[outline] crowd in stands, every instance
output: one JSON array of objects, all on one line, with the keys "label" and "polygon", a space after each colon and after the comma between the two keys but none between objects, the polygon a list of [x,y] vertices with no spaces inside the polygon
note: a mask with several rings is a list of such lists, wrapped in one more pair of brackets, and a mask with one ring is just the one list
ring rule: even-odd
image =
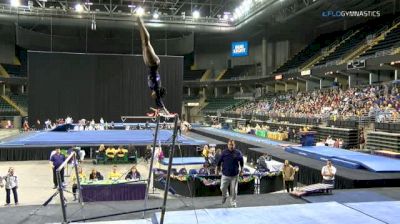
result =
[{"label": "crowd in stands", "polygon": [[273,117],[285,116],[288,117],[301,117],[314,118],[332,117],[334,120],[339,117],[350,117],[355,116],[359,117],[364,115],[371,116],[376,116],[377,121],[384,121],[390,119],[396,120],[399,118],[400,106],[400,97],[399,88],[395,86],[384,85],[382,86],[371,86],[360,88],[352,88],[345,90],[337,88],[307,92],[287,93],[271,99],[267,99],[251,102],[236,108],[233,111],[237,113],[250,114],[248,113],[267,114]]}]

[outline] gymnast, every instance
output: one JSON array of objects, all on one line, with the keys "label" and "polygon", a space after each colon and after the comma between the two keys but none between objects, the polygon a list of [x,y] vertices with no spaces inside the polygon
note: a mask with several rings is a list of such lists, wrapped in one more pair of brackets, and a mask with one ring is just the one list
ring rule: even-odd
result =
[{"label": "gymnast", "polygon": [[161,78],[159,72],[158,74],[158,70],[160,63],[160,59],[156,54],[150,42],[150,37],[149,33],[145,27],[142,19],[138,16],[138,22],[141,39],[142,48],[142,52],[145,65],[149,67],[148,85],[151,90],[151,97],[155,100],[156,108],[150,108],[155,111],[154,116],[164,113],[170,115],[164,104],[162,99],[166,94],[166,89],[161,86]]}]

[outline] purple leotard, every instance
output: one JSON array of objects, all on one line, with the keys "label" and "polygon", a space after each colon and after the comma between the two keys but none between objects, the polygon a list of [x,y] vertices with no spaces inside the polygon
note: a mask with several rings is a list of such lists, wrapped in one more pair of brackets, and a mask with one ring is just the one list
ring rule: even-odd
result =
[{"label": "purple leotard", "polygon": [[161,84],[161,79],[159,74],[157,71],[157,67],[159,66],[152,66],[151,68],[150,66],[150,71],[148,77],[148,87],[153,91],[155,91],[156,95],[155,103],[158,108],[163,108],[164,106],[163,102],[161,98],[160,92]]}]

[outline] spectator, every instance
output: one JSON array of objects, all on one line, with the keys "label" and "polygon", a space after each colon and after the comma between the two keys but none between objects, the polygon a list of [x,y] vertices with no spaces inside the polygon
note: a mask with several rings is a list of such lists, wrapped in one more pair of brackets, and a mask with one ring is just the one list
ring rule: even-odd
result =
[{"label": "spectator", "polygon": [[[53,172],[53,178],[54,188],[55,190],[58,186],[58,182],[57,178],[56,171],[61,165],[65,160],[65,156],[61,154],[61,152],[60,148],[56,148],[55,151],[55,152],[50,158],[50,164],[52,168]],[[64,184],[64,169],[63,167],[60,171],[60,173],[62,184]]]},{"label": "spectator", "polygon": [[29,131],[30,129],[30,128],[29,124],[27,120],[25,120],[23,124],[23,130],[25,131]]},{"label": "spectator", "polygon": [[0,187],[3,187],[3,179],[5,182],[6,198],[6,202],[5,206],[9,206],[10,204],[10,197],[11,191],[13,192],[14,200],[15,205],[18,205],[18,195],[17,191],[18,185],[18,179],[16,175],[14,173],[14,168],[12,167],[10,167],[6,176],[0,177]]}]

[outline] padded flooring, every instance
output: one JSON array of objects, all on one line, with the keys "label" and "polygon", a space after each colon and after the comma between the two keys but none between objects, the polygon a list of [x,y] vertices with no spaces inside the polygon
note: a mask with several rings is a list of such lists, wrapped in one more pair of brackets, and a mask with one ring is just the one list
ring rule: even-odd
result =
[{"label": "padded flooring", "polygon": [[[364,168],[374,172],[400,172],[400,159],[394,159],[381,156],[372,155],[364,153],[356,152],[348,150],[335,148],[331,147],[321,146],[310,146],[308,147],[292,147],[284,149],[288,152],[298,154],[306,157],[323,161],[328,159],[332,159],[334,164],[336,159],[343,161],[338,165],[341,165],[350,168],[355,167],[351,164],[357,164]],[[348,167],[346,164],[348,161]]]},{"label": "padded flooring", "polygon": [[[253,207],[239,208],[230,208],[208,209],[185,211],[177,211],[167,212],[164,221],[165,224],[194,224],[201,223],[224,224],[228,223],[231,224],[268,224],[285,223],[308,224],[352,224],[356,223],[371,224],[384,224],[385,222],[380,219],[387,209],[397,209],[398,203],[385,204],[386,202],[382,202],[383,211],[379,215],[377,211],[369,215],[370,210],[374,207],[371,203],[362,204],[353,203],[348,206],[335,202],[325,202],[323,203],[301,204],[274,206]],[[389,223],[393,223],[399,220],[397,214],[393,214],[393,217],[384,219]],[[160,213],[156,213],[153,217],[153,224],[158,224],[160,219]],[[359,211],[353,207],[363,210],[364,212]],[[385,215],[392,215],[389,212]],[[375,213],[378,217],[374,218]]]},{"label": "padded flooring", "polygon": [[367,202],[388,201],[393,201],[395,200],[387,196],[381,194],[377,192],[364,190],[343,191],[339,191],[333,190],[333,194],[327,195],[313,195],[303,196],[302,198],[308,202],[315,203],[325,202],[329,202],[333,201],[341,203],[356,202]]},{"label": "padded flooring", "polygon": [[[24,134],[19,137],[1,143],[0,147],[33,146],[57,146],[76,145],[87,146],[103,144],[110,145],[110,144],[117,145],[126,145],[131,144],[142,145],[151,144],[154,138],[153,135],[154,132],[150,130],[107,130],[103,131],[77,131],[61,132],[41,131]],[[180,144],[187,145],[201,145],[206,143],[205,141],[197,140],[183,136],[178,136],[177,140]],[[159,142],[164,143],[171,143],[172,131],[170,130],[160,130],[158,137]]]}]

